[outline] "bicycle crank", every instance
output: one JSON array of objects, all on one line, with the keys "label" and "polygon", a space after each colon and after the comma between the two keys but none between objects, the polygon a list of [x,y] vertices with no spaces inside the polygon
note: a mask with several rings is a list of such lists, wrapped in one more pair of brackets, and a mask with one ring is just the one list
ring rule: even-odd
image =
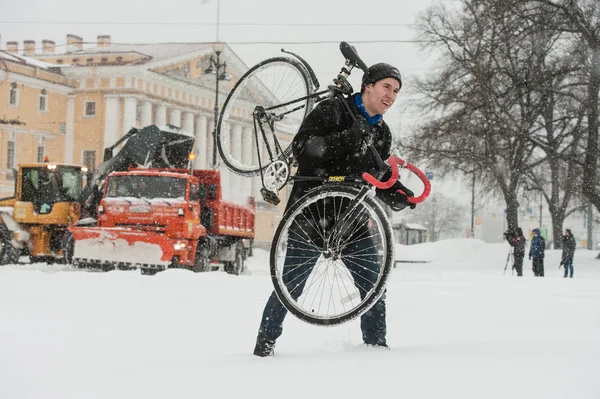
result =
[{"label": "bicycle crank", "polygon": [[280,190],[287,182],[289,177],[289,167],[284,161],[278,160],[273,162],[267,167],[265,169],[263,173],[263,184],[266,189],[270,191],[276,192]]}]

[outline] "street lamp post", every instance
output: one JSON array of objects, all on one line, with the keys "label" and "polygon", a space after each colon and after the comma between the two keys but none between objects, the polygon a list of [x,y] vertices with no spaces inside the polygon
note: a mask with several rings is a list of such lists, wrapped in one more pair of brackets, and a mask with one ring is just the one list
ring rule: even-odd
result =
[{"label": "street lamp post", "polygon": [[216,169],[218,162],[217,145],[216,132],[218,123],[219,109],[219,81],[228,81],[230,78],[226,71],[226,62],[220,62],[220,55],[224,48],[224,42],[215,42],[212,47],[214,54],[209,57],[209,66],[205,69],[205,73],[210,74],[215,74],[215,92],[214,115],[214,120],[212,136],[213,140],[212,168]]},{"label": "street lamp post", "polygon": [[540,190],[540,198],[539,215],[539,227],[541,230],[542,226],[542,221],[543,203],[543,191]]},{"label": "street lamp post", "polygon": [[472,185],[471,190],[472,188],[471,197],[471,228],[470,235],[471,233],[471,238],[476,238],[474,237],[474,233],[475,205],[475,180],[476,182],[475,175],[475,170],[473,170],[472,175]]}]

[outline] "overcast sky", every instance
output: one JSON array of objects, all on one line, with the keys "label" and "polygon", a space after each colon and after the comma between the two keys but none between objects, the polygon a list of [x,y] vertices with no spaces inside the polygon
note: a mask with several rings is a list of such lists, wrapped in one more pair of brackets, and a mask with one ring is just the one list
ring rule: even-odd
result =
[{"label": "overcast sky", "polygon": [[[329,84],[344,63],[338,48],[339,42],[344,40],[354,45],[367,65],[379,62],[389,62],[401,69],[408,90],[410,76],[424,71],[427,65],[414,42],[415,36],[413,26],[417,12],[423,9],[434,0],[347,0],[340,2],[317,0],[290,1],[278,0],[173,0],[153,6],[151,2],[135,0],[106,0],[94,2],[68,0],[11,2],[0,0],[0,21],[1,49],[6,49],[6,41],[19,41],[21,48],[23,40],[36,40],[36,47],[41,47],[41,41],[47,39],[55,41],[58,52],[63,51],[67,33],[71,33],[82,37],[85,42],[95,42],[97,35],[110,35],[113,42],[125,43],[178,42],[209,42],[217,39],[217,7],[219,2],[219,18],[218,39],[227,42],[249,67],[267,57],[279,55],[281,47],[296,52],[305,58],[315,69],[322,85]],[[403,125],[402,135],[409,134],[406,130],[411,121],[410,116],[402,115],[402,95],[385,117],[394,131]],[[354,88],[358,89],[361,73],[355,73],[351,78]]]}]

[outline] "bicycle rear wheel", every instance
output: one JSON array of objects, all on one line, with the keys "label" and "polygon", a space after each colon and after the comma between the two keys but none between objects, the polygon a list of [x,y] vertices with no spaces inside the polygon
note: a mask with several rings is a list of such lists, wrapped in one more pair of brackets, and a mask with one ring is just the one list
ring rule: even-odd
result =
[{"label": "bicycle rear wheel", "polygon": [[275,233],[270,255],[270,271],[275,290],[281,303],[293,314],[302,320],[315,325],[331,325],[343,323],[359,316],[368,310],[383,295],[394,259],[392,229],[384,211],[374,198],[367,196],[352,211],[348,211],[349,205],[356,197],[359,191],[356,187],[329,184],[312,190],[287,210]]},{"label": "bicycle rear wheel", "polygon": [[311,111],[314,105],[314,98],[304,98],[312,93],[312,85],[305,67],[297,60],[285,57],[279,57],[266,60],[254,66],[243,75],[226,98],[219,119],[216,134],[216,138],[219,152],[224,162],[233,172],[244,175],[254,175],[276,160],[286,160],[291,153],[289,146],[293,137],[297,132],[307,113]]}]

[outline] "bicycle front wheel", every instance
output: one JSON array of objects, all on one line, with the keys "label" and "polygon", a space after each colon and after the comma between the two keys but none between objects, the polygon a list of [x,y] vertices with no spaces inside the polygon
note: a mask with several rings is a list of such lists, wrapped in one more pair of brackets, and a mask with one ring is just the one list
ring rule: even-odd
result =
[{"label": "bicycle front wheel", "polygon": [[374,198],[368,196],[354,206],[350,205],[356,198],[359,190],[354,187],[330,184],[313,189],[287,210],[275,233],[270,254],[270,271],[275,290],[281,303],[293,314],[302,320],[315,325],[335,325],[354,319],[370,309],[383,295],[394,259],[392,231],[390,223],[384,211]]},{"label": "bicycle front wheel", "polygon": [[254,175],[276,160],[286,160],[291,153],[290,144],[306,115],[314,107],[314,98],[307,98],[312,92],[312,85],[305,67],[297,60],[285,57],[278,57],[266,60],[256,65],[246,72],[235,85],[224,102],[218,123],[216,137],[219,152],[226,166],[235,173],[246,175]]}]

